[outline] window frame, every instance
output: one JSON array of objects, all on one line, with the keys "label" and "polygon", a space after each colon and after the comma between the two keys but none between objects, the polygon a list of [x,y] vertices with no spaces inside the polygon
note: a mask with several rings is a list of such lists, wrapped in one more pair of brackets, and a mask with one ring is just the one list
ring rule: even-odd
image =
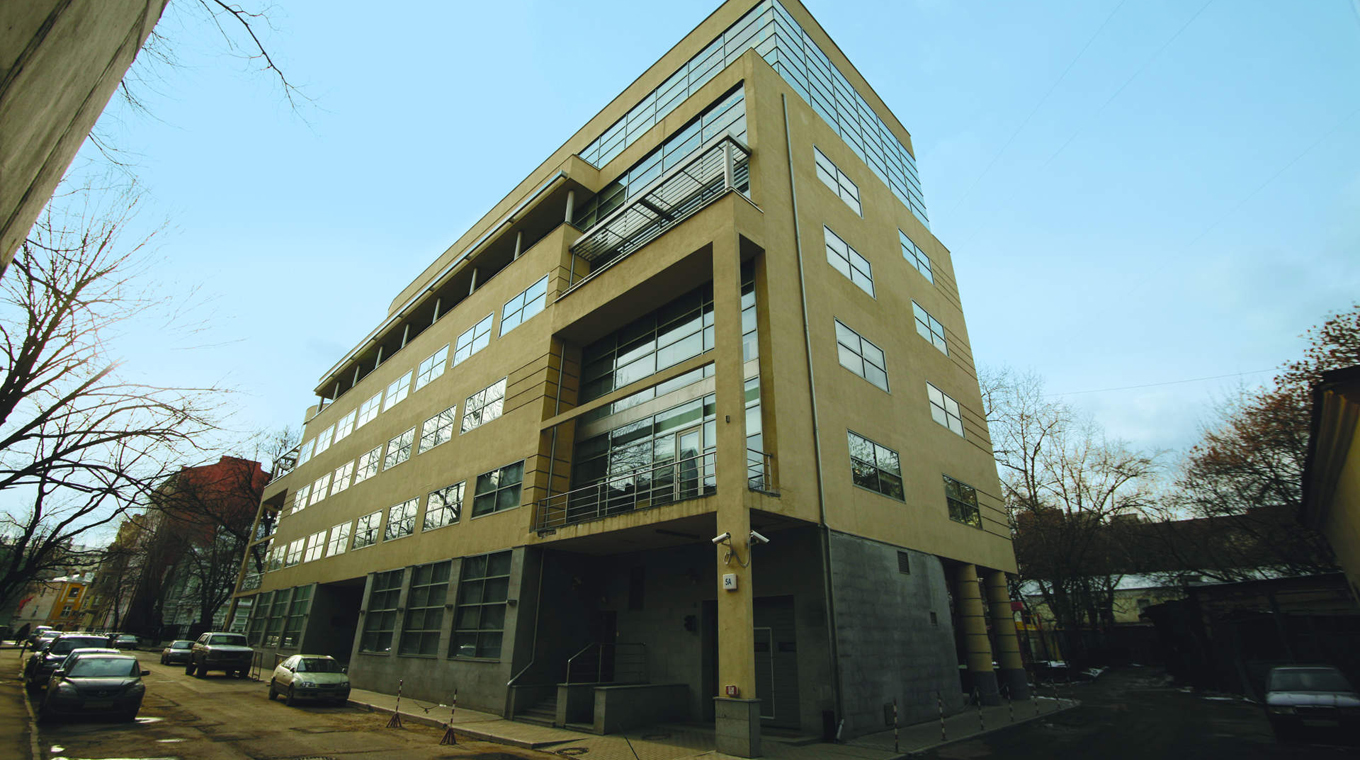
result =
[{"label": "window frame", "polygon": [[[501,309],[500,333],[502,337],[546,309],[546,299],[549,275],[546,274],[506,302]],[[542,285],[542,292],[529,297],[530,292]]]},{"label": "window frame", "polygon": [[912,305],[917,334],[946,356],[949,355],[946,333],[941,323],[915,301],[913,299]]},{"label": "window frame", "polygon": [[400,639],[397,648],[397,655],[438,658],[439,653],[439,643],[442,632],[452,565],[451,559],[412,567],[408,588]]},{"label": "window frame", "polygon": [[814,156],[815,172],[820,180],[858,215],[862,217],[862,205],[858,185],[814,144]]},{"label": "window frame", "polygon": [[[457,413],[458,405],[456,404],[426,420],[422,424],[417,453],[424,453],[452,439],[454,427],[458,418]],[[430,423],[438,423],[432,429]]]},{"label": "window frame", "polygon": [[903,256],[929,283],[934,284],[933,271],[933,263],[927,254],[904,232],[899,227],[899,243],[901,247]]},{"label": "window frame", "polygon": [[387,518],[382,538],[383,542],[396,540],[415,534],[416,518],[419,512],[420,499],[417,496],[387,508]]},{"label": "window frame", "polygon": [[377,475],[381,470],[381,465],[383,461],[383,453],[385,444],[381,444],[373,449],[361,455],[356,461],[356,466],[352,486],[356,486],[360,483]]},{"label": "window frame", "polygon": [[382,401],[384,396],[385,390],[379,390],[379,392],[362,403],[358,409],[358,417],[356,418],[355,429],[359,429],[376,418],[382,410]]},{"label": "window frame", "polygon": [[351,547],[351,551],[355,551],[375,545],[380,542],[382,534],[382,524],[384,510],[380,509],[365,515],[356,518]]},{"label": "window frame", "polygon": [[[943,475],[946,503],[949,517],[952,521],[981,530],[983,529],[980,507],[977,497],[976,488],[972,486],[947,475]],[[951,483],[958,488],[959,499],[952,496],[950,492]]]},{"label": "window frame", "polygon": [[404,400],[410,393],[412,380],[414,375],[414,371],[406,371],[388,385],[384,392],[384,398],[381,411],[386,412]]},{"label": "window frame", "polygon": [[[490,338],[496,312],[493,311],[457,337],[454,343],[454,350],[452,365],[456,366],[489,345]],[[464,353],[464,348],[469,349]],[[465,344],[464,338],[468,339]]]},{"label": "window frame", "polygon": [[[516,508],[522,505],[523,496],[522,492],[525,460],[522,460],[479,474],[475,482],[471,518],[472,519]],[[501,492],[510,492],[513,488],[519,495],[514,505],[501,505]],[[502,484],[501,480],[506,476],[506,472],[518,467],[517,479],[509,484]],[[479,511],[479,499],[490,494],[491,509]],[[490,479],[488,490],[482,490],[484,477]]]},{"label": "window frame", "polygon": [[[902,474],[900,454],[895,450],[885,446],[852,430],[847,430],[852,479],[852,483],[855,487],[873,492],[891,499],[905,503],[905,486]],[[868,446],[874,458],[871,462],[856,454],[856,438]],[[884,451],[895,461],[896,473],[879,463],[879,458],[884,456]],[[874,485],[869,485],[860,482],[861,473],[872,469],[874,477]],[[888,486],[884,486],[886,474]],[[856,466],[863,465],[865,469]],[[896,487],[891,487],[894,482]]]},{"label": "window frame", "polygon": [[338,443],[351,434],[355,428],[355,423],[357,416],[357,409],[351,411],[342,417],[335,425],[334,443]]},{"label": "window frame", "polygon": [[304,557],[302,563],[311,562],[322,558],[326,542],[327,531],[324,530],[310,534],[307,538]]},{"label": "window frame", "polygon": [[[961,408],[957,401],[929,382],[927,382],[927,393],[932,419],[940,425],[961,437],[966,437],[961,416]],[[957,421],[957,429],[951,425],[950,421]],[[941,396],[942,400],[937,402],[935,395]],[[952,406],[953,412],[949,412]]]},{"label": "window frame", "polygon": [[332,473],[329,495],[334,496],[346,490],[350,486],[350,482],[356,464],[355,459],[337,468]]},{"label": "window frame", "polygon": [[[824,238],[828,264],[848,279],[856,286],[873,298],[876,298],[876,287],[873,280],[872,263],[870,262],[828,226],[824,225]],[[858,275],[867,281],[867,286],[854,276]],[[844,254],[837,249],[837,245],[844,247]]]},{"label": "window frame", "polygon": [[350,520],[333,526],[329,530],[325,556],[337,556],[345,553],[348,549],[349,540],[352,532],[353,524]]},{"label": "window frame", "polygon": [[[470,432],[503,416],[508,380],[508,375],[467,397],[464,403],[464,410],[460,427],[460,435]],[[500,394],[492,397],[493,392]]]},{"label": "window frame", "polygon": [[446,368],[450,345],[446,344],[422,361],[417,367],[413,392],[420,390],[434,380],[442,376]]},{"label": "window frame", "polygon": [[[838,319],[834,319],[838,361],[841,366],[886,392],[890,392],[890,383],[886,365],[886,354],[881,348]],[[858,369],[846,361],[845,352],[852,354],[859,362]],[[870,376],[869,367],[876,369],[882,375],[881,384],[875,378]],[[876,353],[879,359],[876,363],[868,354]],[[870,351],[865,350],[866,344]]]},{"label": "window frame", "polygon": [[[427,493],[426,506],[422,521],[421,533],[460,523],[467,481],[461,481]],[[456,497],[454,502],[450,503],[449,494],[456,491]],[[436,505],[436,497],[440,499]],[[443,518],[451,513],[451,517]],[[431,522],[439,522],[433,526]]]},{"label": "window frame", "polygon": [[[509,590],[514,568],[512,551],[502,551],[465,558],[460,562],[458,587],[454,608],[454,617],[448,653],[449,659],[501,659],[504,653],[505,618],[508,613]],[[500,617],[500,628],[483,627],[487,611],[498,609],[499,613],[493,613],[491,618]],[[494,637],[496,645],[494,654],[483,648],[483,636]],[[492,575],[492,561],[500,563],[503,557],[505,565],[504,573]],[[472,653],[464,653],[462,641],[472,636]],[[475,626],[466,625],[474,616],[470,614],[476,608]],[[492,589],[492,599],[488,601],[488,588]]]},{"label": "window frame", "polygon": [[409,460],[414,446],[415,428],[413,427],[388,441],[382,464],[382,471],[386,471],[399,465]]},{"label": "window frame", "polygon": [[[359,652],[365,654],[390,654],[397,622],[402,589],[405,581],[405,567],[393,570],[374,574],[364,605],[365,611],[363,623],[359,632]],[[378,607],[379,603],[387,606]]]}]

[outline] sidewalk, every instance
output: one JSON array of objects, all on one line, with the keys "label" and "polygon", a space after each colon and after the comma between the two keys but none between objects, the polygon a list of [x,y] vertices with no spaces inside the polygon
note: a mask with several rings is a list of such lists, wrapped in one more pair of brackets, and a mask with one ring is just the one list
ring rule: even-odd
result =
[{"label": "sidewalk", "polygon": [[17,647],[5,646],[0,648],[0,757],[36,759],[34,752],[37,738],[32,732],[32,723],[22,680],[22,664],[18,657],[19,651]]},{"label": "sidewalk", "polygon": [[[569,755],[587,755],[594,760],[680,760],[693,757],[726,758],[716,752],[712,725],[664,724],[604,736],[510,721],[494,714],[459,708],[452,724],[459,737]],[[807,738],[763,737],[763,756],[777,760],[892,760],[1071,709],[1080,703],[1069,699],[1042,698],[982,709],[980,718],[976,706],[944,720],[944,738],[939,720],[900,728],[896,751],[892,731],[860,737],[843,744],[829,744]],[[401,705],[402,720],[443,727],[449,719],[449,708],[406,698]],[[384,713],[394,712],[396,696],[356,689],[350,695],[350,703]]]}]

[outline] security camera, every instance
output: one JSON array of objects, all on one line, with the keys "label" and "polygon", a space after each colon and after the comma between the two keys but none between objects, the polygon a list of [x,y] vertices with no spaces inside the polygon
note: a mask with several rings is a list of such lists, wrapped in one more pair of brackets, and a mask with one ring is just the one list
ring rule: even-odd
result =
[{"label": "security camera", "polygon": [[756,543],[765,544],[769,544],[769,539],[755,530],[750,530],[750,539]]},{"label": "security camera", "polygon": [[722,544],[729,541],[731,537],[730,532],[725,532],[717,536],[712,539],[712,543],[716,545]]}]

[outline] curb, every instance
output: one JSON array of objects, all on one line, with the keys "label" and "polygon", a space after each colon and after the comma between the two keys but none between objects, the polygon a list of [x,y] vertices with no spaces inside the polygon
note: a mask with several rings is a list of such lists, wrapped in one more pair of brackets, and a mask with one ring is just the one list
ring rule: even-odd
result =
[{"label": "curb", "polygon": [[[578,741],[580,739],[551,740],[547,741],[527,741],[499,736],[457,724],[451,727],[456,734],[475,740],[533,750]],[[424,725],[437,728],[447,728],[449,723],[426,716],[409,713],[401,713],[403,721],[409,720]],[[367,709],[371,712],[378,712],[390,714],[396,711],[392,708],[376,705],[351,699],[347,704]],[[588,735],[582,735],[582,739],[591,737]]]},{"label": "curb", "polygon": [[922,754],[950,745],[971,740],[1039,720],[1046,719],[1081,706],[1081,702],[1077,700],[1065,699],[1061,702],[1067,702],[1067,706],[1060,706],[1052,711],[1035,716],[1031,716],[968,735],[933,743],[890,758],[889,760],[909,760]]},{"label": "curb", "polygon": [[22,662],[19,669],[20,677],[20,697],[24,704],[28,717],[28,731],[30,748],[30,760],[41,760],[42,756],[41,749],[41,741],[35,712],[28,697],[28,693],[24,685],[24,680],[22,676],[23,670]]}]

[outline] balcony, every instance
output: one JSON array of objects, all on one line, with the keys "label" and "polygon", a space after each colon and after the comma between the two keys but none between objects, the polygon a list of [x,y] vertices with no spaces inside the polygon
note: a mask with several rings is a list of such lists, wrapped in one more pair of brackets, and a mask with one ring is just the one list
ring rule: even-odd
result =
[{"label": "balcony", "polygon": [[618,260],[637,250],[730,192],[749,193],[749,172],[750,148],[735,138],[725,134],[695,151],[691,157],[668,171],[632,196],[625,204],[585,231],[572,246],[572,252],[591,264],[591,272],[579,279],[575,271],[571,273],[568,287],[559,300]]},{"label": "balcony", "polygon": [[[693,457],[635,469],[598,482],[539,500],[536,509],[535,530],[541,533],[572,525],[709,496],[716,492],[715,451],[709,451]],[[747,449],[747,479],[749,490],[778,496],[773,454]]]}]

